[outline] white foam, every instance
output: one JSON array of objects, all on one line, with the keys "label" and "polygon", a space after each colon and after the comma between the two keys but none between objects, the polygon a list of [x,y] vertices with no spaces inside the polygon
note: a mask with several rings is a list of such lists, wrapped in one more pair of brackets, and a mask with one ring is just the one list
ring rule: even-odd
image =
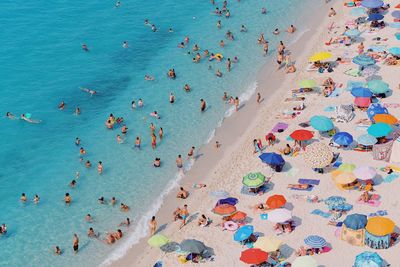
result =
[{"label": "white foam", "polygon": [[[123,257],[127,253],[130,248],[139,243],[139,240],[146,236],[148,233],[148,223],[153,215],[157,213],[161,206],[165,197],[173,190],[179,186],[179,182],[183,177],[184,175],[180,173],[177,173],[174,180],[173,178],[166,186],[166,188],[161,194],[153,203],[149,210],[141,217],[137,223],[133,224],[134,231],[128,234],[126,239],[113,251],[110,254],[100,265],[100,266],[104,267],[109,265],[113,262]],[[241,102],[247,102],[255,92],[258,85],[257,82],[254,82],[239,97]],[[217,128],[221,127],[224,119],[232,115],[234,111],[234,105],[225,112],[224,117],[217,123],[217,127],[212,130],[210,134],[205,143],[206,144],[210,142],[213,138],[215,134]],[[185,170],[186,172],[190,170],[194,163],[194,161],[189,161],[185,166]]]},{"label": "white foam", "polygon": [[288,45],[290,46],[294,44],[299,41],[302,36],[306,33],[312,30],[308,28],[306,29],[305,29],[301,31],[298,32],[291,41]]}]

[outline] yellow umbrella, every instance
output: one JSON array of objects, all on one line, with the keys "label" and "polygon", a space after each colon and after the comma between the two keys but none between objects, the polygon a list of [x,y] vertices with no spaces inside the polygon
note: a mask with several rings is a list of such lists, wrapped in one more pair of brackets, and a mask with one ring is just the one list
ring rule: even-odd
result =
[{"label": "yellow umbrella", "polygon": [[332,54],[329,52],[317,52],[319,53],[315,53],[313,56],[312,55],[309,59],[310,62],[314,62],[327,60],[328,59],[332,57]]},{"label": "yellow umbrella", "polygon": [[252,247],[257,248],[258,248],[266,252],[273,252],[279,249],[280,247],[283,243],[282,241],[272,236],[270,237],[259,237]]},{"label": "yellow umbrella", "polygon": [[332,173],[332,178],[337,184],[341,184],[341,185],[345,184],[349,184],[353,182],[357,179],[353,173],[345,172],[340,172],[336,171]]},{"label": "yellow umbrella", "polygon": [[378,217],[373,217],[369,219],[366,226],[366,230],[371,234],[377,236],[384,236],[393,233],[393,232],[395,228],[395,224],[391,219],[377,216]]}]

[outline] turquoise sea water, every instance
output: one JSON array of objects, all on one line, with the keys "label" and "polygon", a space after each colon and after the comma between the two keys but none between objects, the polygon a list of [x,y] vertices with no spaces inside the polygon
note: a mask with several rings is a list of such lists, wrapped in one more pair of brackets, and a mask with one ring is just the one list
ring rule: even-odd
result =
[{"label": "turquoise sea water", "polygon": [[[193,144],[198,147],[209,139],[213,129],[218,126],[229,107],[221,102],[223,91],[246,98],[256,89],[254,82],[258,69],[269,60],[262,56],[262,48],[256,43],[259,33],[264,32],[271,45],[272,52],[279,40],[289,41],[286,33],[275,37],[271,33],[277,26],[282,30],[291,24],[301,25],[305,14],[310,14],[317,9],[321,1],[309,0],[229,1],[230,19],[210,14],[217,6],[222,9],[222,0],[213,7],[209,1],[188,1],[156,0],[122,1],[118,9],[112,1],[60,1],[47,2],[6,0],[2,2],[0,12],[1,27],[0,34],[0,113],[10,111],[18,117],[23,113],[32,113],[32,118],[42,120],[41,124],[30,124],[20,120],[0,119],[0,223],[8,224],[8,234],[0,238],[1,251],[0,266],[96,266],[121,253],[143,233],[147,226],[142,216],[152,214],[158,198],[176,178],[175,158],[177,154],[185,155]],[[134,225],[128,230],[133,233],[112,247],[86,237],[87,229],[92,226],[98,232],[116,231],[118,223],[130,216]],[[191,62],[192,56],[186,54],[195,43],[211,52],[223,54],[225,58],[238,56],[239,61],[229,74],[226,70],[226,60],[220,63],[204,59],[198,65]],[[116,136],[121,129],[106,130],[103,124],[110,113],[124,118],[129,130],[125,144],[117,144]],[[150,147],[149,122],[164,129],[165,137],[154,152]],[[117,206],[101,205],[96,201],[101,195],[108,199],[113,196],[131,207],[131,212],[122,213]],[[88,170],[79,162],[79,148],[73,143],[76,137],[80,138],[93,167]],[[80,252],[75,256],[72,252],[72,233],[77,233],[80,238]],[[144,107],[132,110],[130,106],[131,100],[144,99]],[[187,34],[191,38],[187,48],[180,50],[177,46]],[[81,174],[76,188],[72,189],[68,186],[78,170]],[[64,206],[63,197],[68,191],[74,200],[70,207]],[[142,137],[142,151],[133,149],[135,136]],[[208,110],[202,114],[199,110],[200,98],[207,100]],[[99,93],[93,97],[79,90],[80,86],[95,90]],[[165,76],[170,67],[177,71],[177,79],[171,80]],[[151,163],[155,157],[162,157],[162,168],[155,169]],[[52,250],[56,244],[65,251],[61,257],[54,256]],[[97,175],[96,166],[99,160],[104,164],[104,175]],[[155,24],[159,30],[153,33],[150,27],[144,25],[145,18]],[[29,201],[25,205],[18,202],[22,191],[27,194]],[[224,39],[227,29],[233,32],[236,41]],[[148,114],[156,109],[161,116],[160,120],[153,119]],[[88,223],[83,219],[88,212],[94,217],[94,223]],[[176,101],[172,106],[168,100],[170,91],[176,95]],[[192,91],[186,94],[182,88],[185,83],[191,84]],[[56,108],[60,101],[66,101],[66,109],[61,111]],[[36,193],[41,197],[39,205],[34,205],[32,199]],[[144,81],[145,73],[155,76],[155,81]],[[242,23],[248,27],[248,33],[238,32]],[[213,74],[219,68],[224,74],[222,79]],[[76,106],[81,107],[82,115],[73,115]],[[88,44],[90,52],[81,50],[82,43]],[[215,23],[220,19],[223,28],[218,30]],[[269,11],[263,16],[260,9],[265,6]],[[227,44],[223,49],[218,46],[221,39]],[[130,42],[127,50],[122,47],[123,41]],[[300,28],[298,35],[307,30]],[[174,33],[167,32],[172,26]]]}]

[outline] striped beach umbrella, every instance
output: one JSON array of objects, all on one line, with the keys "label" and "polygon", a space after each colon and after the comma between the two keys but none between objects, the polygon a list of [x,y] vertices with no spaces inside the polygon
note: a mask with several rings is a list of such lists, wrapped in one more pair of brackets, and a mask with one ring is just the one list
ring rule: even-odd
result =
[{"label": "striped beach umbrella", "polygon": [[362,54],[354,57],[352,61],[356,64],[363,67],[375,64],[377,62],[373,58],[364,54]]},{"label": "striped beach umbrella", "polygon": [[322,248],[326,246],[327,244],[326,240],[322,237],[317,235],[311,235],[304,239],[305,244],[310,247],[313,248]]},{"label": "striped beach umbrella", "polygon": [[299,257],[298,257],[293,261],[291,266],[294,267],[318,267],[318,264],[316,260],[311,256],[301,256]]},{"label": "striped beach umbrella", "polygon": [[385,137],[390,134],[393,130],[391,126],[385,123],[375,123],[377,124],[372,124],[367,130],[368,134],[378,138],[379,137]]},{"label": "striped beach umbrella", "polygon": [[334,127],[334,126],[330,118],[323,116],[316,115],[316,116],[311,117],[310,122],[311,125],[315,130],[320,131],[329,131],[333,129]]},{"label": "striped beach umbrella", "polygon": [[259,172],[255,173],[250,173],[243,177],[242,184],[249,188],[258,188],[264,184],[265,182],[265,176]]},{"label": "striped beach umbrella", "polygon": [[312,168],[323,168],[327,166],[331,163],[333,158],[333,154],[329,146],[323,143],[319,142],[315,142],[307,147],[306,151],[307,152],[303,154],[303,160],[304,158],[306,164],[310,166]]},{"label": "striped beach umbrella", "polygon": [[359,136],[357,139],[358,143],[365,146],[371,146],[375,145],[378,141],[374,136],[367,134],[366,134]]}]

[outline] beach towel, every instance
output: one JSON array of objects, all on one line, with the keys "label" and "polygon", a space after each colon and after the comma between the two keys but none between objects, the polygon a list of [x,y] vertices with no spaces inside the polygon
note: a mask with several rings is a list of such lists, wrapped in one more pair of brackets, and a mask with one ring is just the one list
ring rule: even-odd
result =
[{"label": "beach towel", "polygon": [[389,183],[399,178],[400,176],[398,174],[392,173],[390,174],[388,174],[383,180],[384,183]]},{"label": "beach towel", "polygon": [[371,213],[367,216],[370,217],[384,216],[388,215],[388,212],[385,210],[378,210],[378,211],[374,213]]},{"label": "beach towel", "polygon": [[317,215],[322,217],[324,218],[328,218],[332,215],[328,212],[323,212],[323,211],[319,209],[316,209],[312,211],[311,214]]},{"label": "beach towel", "polygon": [[341,94],[342,90],[338,88],[335,88],[334,91],[332,91],[330,95],[327,97],[337,97]]},{"label": "beach towel", "polygon": [[327,112],[331,112],[335,111],[335,106],[327,106],[326,109],[325,107],[323,111]]},{"label": "beach towel", "polygon": [[313,187],[312,184],[310,187],[306,189],[298,188],[289,188],[290,190],[303,191],[312,191]]},{"label": "beach towel", "polygon": [[358,200],[357,203],[360,204],[364,204],[369,206],[376,207],[380,206],[381,202],[382,201],[376,200],[372,200],[372,199],[367,202],[362,201],[364,200]]},{"label": "beach towel", "polygon": [[319,185],[320,181],[321,180],[313,179],[308,179],[300,178],[298,181],[298,183],[303,184],[318,185]]},{"label": "beach towel", "polygon": [[274,132],[282,132],[288,128],[288,124],[281,122],[280,122],[276,124],[271,131]]},{"label": "beach towel", "polygon": [[332,165],[332,166],[336,168],[338,168],[342,163],[343,162],[337,161]]}]

